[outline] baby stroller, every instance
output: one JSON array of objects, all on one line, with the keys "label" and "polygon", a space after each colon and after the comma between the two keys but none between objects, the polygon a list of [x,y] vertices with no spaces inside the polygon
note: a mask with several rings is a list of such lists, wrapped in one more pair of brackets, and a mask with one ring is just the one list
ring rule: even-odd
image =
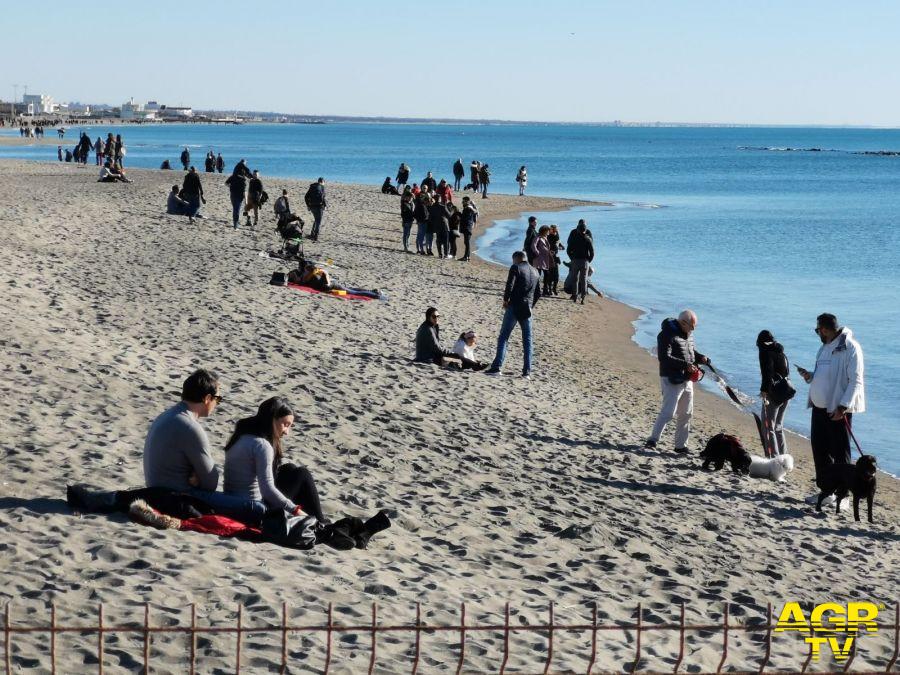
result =
[{"label": "baby stroller", "polygon": [[282,240],[280,254],[285,259],[303,259],[303,229],[304,223],[303,219],[289,213],[284,214],[279,214],[276,229]]}]

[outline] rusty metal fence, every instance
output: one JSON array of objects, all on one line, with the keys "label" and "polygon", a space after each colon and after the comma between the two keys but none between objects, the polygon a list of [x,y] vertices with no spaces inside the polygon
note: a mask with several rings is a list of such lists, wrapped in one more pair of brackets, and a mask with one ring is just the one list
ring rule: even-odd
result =
[{"label": "rusty metal fence", "polygon": [[[462,673],[466,664],[466,647],[468,634],[489,632],[502,636],[503,652],[498,672],[502,675],[506,672],[510,657],[510,635],[517,633],[541,633],[547,637],[546,653],[539,656],[535,672],[550,673],[554,662],[554,636],[563,632],[587,634],[590,638],[590,650],[584,670],[588,675],[611,671],[598,669],[598,635],[610,631],[632,633],[635,641],[635,658],[626,673],[651,673],[640,669],[644,633],[659,631],[679,632],[679,650],[671,674],[677,674],[684,661],[686,634],[703,631],[721,634],[721,659],[714,673],[724,672],[729,656],[729,637],[737,631],[763,635],[764,650],[756,669],[743,671],[727,670],[731,673],[807,673],[812,659],[812,649],[797,669],[769,671],[772,647],[772,633],[777,626],[773,621],[772,604],[768,605],[765,623],[746,624],[729,622],[729,604],[725,604],[721,623],[690,624],[685,621],[685,603],[680,604],[680,621],[666,624],[644,622],[642,604],[637,605],[635,623],[599,623],[596,605],[588,623],[564,625],[555,622],[553,602],[548,605],[546,624],[514,625],[510,623],[510,605],[506,602],[503,625],[469,624],[466,620],[466,603],[461,603],[458,623],[429,625],[422,621],[421,605],[416,603],[415,623],[404,625],[379,624],[377,603],[372,603],[370,624],[344,625],[335,622],[333,605],[329,602],[325,623],[320,625],[296,625],[290,622],[287,602],[281,605],[281,623],[258,626],[243,626],[243,607],[238,605],[235,625],[198,625],[196,606],[190,605],[190,625],[152,626],[149,603],[143,605],[143,624],[111,625],[104,622],[104,608],[102,603],[97,606],[97,621],[95,625],[70,626],[57,624],[56,605],[49,606],[49,622],[44,625],[18,625],[13,622],[12,607],[6,604],[3,627],[5,670],[7,675],[12,673],[12,638],[18,634],[43,634],[49,637],[50,672],[57,673],[57,636],[66,633],[96,636],[97,672],[104,673],[104,639],[109,634],[135,634],[143,637],[143,673],[151,672],[151,636],[155,634],[185,634],[189,640],[189,662],[184,668],[192,675],[197,671],[197,635],[234,634],[234,673],[241,674],[243,636],[258,634],[274,634],[281,637],[280,673],[286,673],[289,665],[288,646],[290,635],[297,633],[324,633],[324,665],[321,672],[328,674],[332,666],[333,639],[336,634],[368,635],[370,639],[368,673],[374,673],[378,656],[378,635],[385,633],[411,634],[413,649],[409,671],[414,675],[419,671],[423,635],[442,633],[458,633],[459,656],[455,663],[455,673]],[[893,632],[893,652],[880,670],[851,671],[857,653],[856,640],[848,658],[840,671],[816,671],[825,675],[841,673],[892,673],[900,652],[900,601],[894,606],[894,624],[879,624],[879,630]]]}]

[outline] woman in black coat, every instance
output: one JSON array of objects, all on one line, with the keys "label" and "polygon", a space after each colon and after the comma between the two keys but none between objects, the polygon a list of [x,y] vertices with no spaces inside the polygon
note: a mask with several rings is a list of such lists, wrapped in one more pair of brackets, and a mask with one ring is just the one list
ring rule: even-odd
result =
[{"label": "woman in black coat", "polygon": [[760,394],[763,401],[765,420],[767,424],[768,445],[775,454],[782,455],[787,452],[783,427],[783,420],[789,399],[782,400],[784,393],[784,385],[779,383],[783,380],[788,380],[789,372],[789,364],[782,345],[777,342],[770,331],[764,330],[759,333],[756,343],[759,351],[761,378]]}]

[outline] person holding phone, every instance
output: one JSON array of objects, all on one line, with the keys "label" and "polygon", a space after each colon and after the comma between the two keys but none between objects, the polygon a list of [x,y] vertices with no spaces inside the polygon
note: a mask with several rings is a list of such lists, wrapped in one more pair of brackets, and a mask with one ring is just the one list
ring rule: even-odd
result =
[{"label": "person holding phone", "polygon": [[787,454],[786,441],[783,426],[783,420],[793,389],[789,389],[789,395],[785,398],[785,389],[790,387],[789,378],[789,364],[783,347],[767,329],[758,334],[756,344],[758,348],[761,377],[760,395],[762,399],[764,419],[769,423],[766,430],[768,447],[776,455]]},{"label": "person holding phone", "polygon": [[808,406],[811,410],[811,425],[810,440],[814,459],[817,487],[822,487],[821,480],[828,465],[839,463],[850,463],[851,456],[849,431],[853,414],[865,412],[864,371],[863,350],[848,327],[840,327],[835,314],[823,313],[818,316],[815,331],[822,343],[816,357],[815,367],[813,371],[797,366],[800,375],[809,386]]}]

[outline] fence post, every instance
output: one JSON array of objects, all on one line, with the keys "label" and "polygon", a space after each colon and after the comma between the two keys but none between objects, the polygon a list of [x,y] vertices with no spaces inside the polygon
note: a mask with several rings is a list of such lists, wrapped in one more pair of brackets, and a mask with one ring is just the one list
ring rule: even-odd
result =
[{"label": "fence post", "polygon": [[681,663],[682,663],[684,657],[685,643],[685,604],[682,600],[680,608],[680,618],[679,641],[679,654],[673,669],[673,675],[677,673]]},{"label": "fence post", "polygon": [[287,668],[287,605],[286,601],[283,601],[282,606],[282,639],[281,662],[281,667],[280,671],[281,675],[285,675]]},{"label": "fence post", "polygon": [[415,638],[414,659],[411,674],[416,675],[420,656],[421,616],[421,611],[420,602],[416,602],[416,623]]},{"label": "fence post", "polygon": [[763,675],[765,668],[769,661],[771,653],[772,629],[772,603],[767,603],[767,615],[766,626],[767,630],[766,637],[766,649],[764,659],[760,666],[758,673],[759,675]]},{"label": "fence post", "polygon": [[189,671],[190,675],[195,675],[196,644],[196,607],[195,603],[191,603],[191,620],[190,643],[190,669]]},{"label": "fence post", "polygon": [[720,673],[727,659],[728,653],[728,636],[729,626],[728,622],[729,614],[729,604],[727,601],[724,608],[723,631],[723,649],[722,658],[716,671],[717,674]]},{"label": "fence post", "polygon": [[895,613],[894,626],[895,634],[894,649],[892,657],[886,667],[885,673],[890,673],[900,653],[900,601],[896,601],[895,608]]},{"label": "fence post", "polygon": [[10,604],[7,602],[5,609],[4,646],[5,644],[5,669],[7,675],[11,675],[11,656],[10,651],[11,647],[10,620]]},{"label": "fence post", "polygon": [[51,667],[51,675],[55,675],[56,671],[56,612],[55,603],[52,602],[50,609],[50,645]]},{"label": "fence post", "polygon": [[332,628],[333,606],[331,601],[328,605],[327,618],[326,649],[326,657],[323,672],[326,675],[329,671],[332,652]]},{"label": "fence post", "polygon": [[596,661],[597,637],[598,628],[597,627],[597,614],[598,614],[596,601],[595,603],[594,601],[592,611],[592,621],[591,654],[586,673],[586,675],[591,675],[593,667]]},{"label": "fence post", "polygon": [[508,662],[509,652],[509,640],[510,632],[509,615],[510,617],[509,608],[509,603],[508,600],[505,604],[504,619],[504,647],[503,658],[498,675],[504,675],[506,666]]},{"label": "fence post", "polygon": [[235,671],[236,675],[240,675],[241,661],[242,624],[242,604],[239,603],[237,612],[236,653],[236,658]]},{"label": "fence post", "polygon": [[149,675],[150,671],[149,666],[149,652],[150,642],[149,619],[149,604],[145,602],[144,607],[144,638],[143,649],[144,671],[144,675]]},{"label": "fence post", "polygon": [[371,653],[368,671],[369,675],[373,674],[376,660],[376,640],[377,634],[376,630],[377,622],[377,606],[376,602],[372,602],[372,619],[371,642]]},{"label": "fence post", "polygon": [[103,675],[104,642],[103,627],[103,605],[101,601],[98,607],[98,669],[99,675]]},{"label": "fence post", "polygon": [[548,641],[548,652],[547,659],[543,673],[543,675],[548,675],[553,656],[554,623],[554,606],[552,601],[549,602],[549,618]]},{"label": "fence post", "polygon": [[466,616],[466,607],[465,602],[461,602],[461,609],[460,632],[460,656],[458,666],[456,671],[456,675],[461,675],[465,656],[466,630],[465,620]]},{"label": "fence post", "polygon": [[636,673],[638,668],[641,656],[642,624],[642,604],[638,602],[637,609],[636,638],[636,655],[632,666],[631,673]]}]

